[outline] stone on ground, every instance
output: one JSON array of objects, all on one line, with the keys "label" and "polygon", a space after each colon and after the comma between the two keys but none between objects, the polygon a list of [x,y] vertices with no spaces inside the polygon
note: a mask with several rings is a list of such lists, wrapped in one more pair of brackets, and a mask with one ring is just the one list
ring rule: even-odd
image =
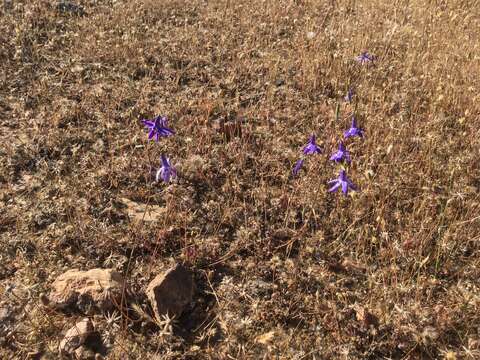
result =
[{"label": "stone on ground", "polygon": [[59,348],[60,353],[64,355],[71,354],[84,344],[87,338],[94,330],[93,324],[87,317],[76,324],[71,328],[67,331],[63,339],[60,343]]},{"label": "stone on ground", "polygon": [[147,288],[147,295],[153,309],[157,318],[160,320],[162,315],[174,316],[178,318],[184,310],[187,305],[192,301],[194,290],[194,284],[192,275],[184,266],[177,264],[176,266],[168,270],[164,273],[160,274],[151,281]]},{"label": "stone on ground", "polygon": [[124,290],[124,281],[122,275],[112,269],[97,269],[86,271],[82,271],[75,269],[69,270],[58,277],[52,284],[52,292],[50,293],[49,300],[54,307],[61,308],[66,308],[72,306],[76,307],[83,311],[88,312],[93,308],[104,310],[112,309],[115,304],[119,304]]}]

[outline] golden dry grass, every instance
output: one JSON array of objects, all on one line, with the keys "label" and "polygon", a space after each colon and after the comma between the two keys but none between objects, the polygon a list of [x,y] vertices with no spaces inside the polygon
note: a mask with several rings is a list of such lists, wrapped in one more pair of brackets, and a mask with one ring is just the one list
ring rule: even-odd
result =
[{"label": "golden dry grass", "polygon": [[[213,1],[84,0],[85,17],[59,13],[51,1],[13,1],[13,7],[0,9],[0,240],[1,305],[13,308],[15,320],[2,322],[1,358],[24,358],[35,353],[55,359],[61,335],[81,314],[66,316],[43,307],[38,299],[57,275],[69,268],[114,267],[123,272],[138,295],[163,266],[175,260],[187,262],[194,271],[198,289],[195,301],[170,332],[159,331],[126,314],[116,328],[101,314],[94,317],[97,328],[111,343],[106,358],[317,359],[474,359],[480,357],[480,202],[479,140],[480,112],[480,5],[478,1],[221,0]],[[327,160],[354,111],[366,133],[365,140],[349,142],[353,162],[348,175],[362,190],[350,197],[326,193],[327,183],[339,170]],[[123,198],[165,209],[159,220],[142,224],[129,222],[118,200]],[[165,113],[178,135],[150,144],[139,119]],[[308,159],[301,175],[292,179],[291,170],[309,134],[315,132],[325,153]],[[167,153],[179,169],[179,181],[170,185],[153,183],[161,152]],[[364,49],[377,56],[375,66],[360,66],[352,59]],[[343,97],[349,85],[356,89],[355,105],[344,104]],[[242,130],[218,130],[224,120]],[[129,306],[144,306],[140,294]]]}]

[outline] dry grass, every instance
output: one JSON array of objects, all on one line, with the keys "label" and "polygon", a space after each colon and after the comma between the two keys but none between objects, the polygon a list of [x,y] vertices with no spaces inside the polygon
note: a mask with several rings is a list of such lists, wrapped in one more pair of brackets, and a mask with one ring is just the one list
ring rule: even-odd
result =
[{"label": "dry grass", "polygon": [[[142,358],[283,359],[475,359],[480,357],[480,202],[479,129],[480,121],[480,5],[478,1],[347,1],[305,0],[223,1],[84,0],[85,17],[58,13],[52,1],[13,1],[12,8],[0,10],[0,225],[2,304],[13,309],[14,320],[2,322],[1,358],[24,358],[37,352],[56,359],[61,332],[72,325],[80,313],[69,317],[41,306],[38,299],[57,275],[69,268],[114,267],[123,272],[137,294],[172,259],[188,263],[194,271],[199,290],[194,303],[176,324],[153,329],[130,314],[115,326],[101,314],[93,319],[108,344],[108,359]],[[362,190],[350,197],[326,193],[326,184],[338,171],[327,159],[354,111],[366,133],[366,140],[350,142],[353,162],[349,175]],[[149,144],[139,119],[166,113],[177,136]],[[123,198],[163,209],[159,218],[145,223],[129,222],[119,201]],[[309,133],[315,132],[326,154],[309,158],[301,175],[292,179],[291,170]],[[152,182],[161,152],[169,154],[179,170],[179,182],[167,186]],[[374,66],[360,66],[351,59],[365,49],[379,57]],[[342,99],[349,84],[357,90],[355,105],[346,105]],[[242,129],[236,131],[218,130],[223,120]],[[337,104],[341,115],[335,119]]]}]

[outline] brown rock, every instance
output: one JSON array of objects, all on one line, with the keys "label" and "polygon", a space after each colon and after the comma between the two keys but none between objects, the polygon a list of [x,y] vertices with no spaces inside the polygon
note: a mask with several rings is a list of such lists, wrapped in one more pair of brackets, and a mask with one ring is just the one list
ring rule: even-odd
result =
[{"label": "brown rock", "polygon": [[78,348],[85,343],[87,337],[95,330],[92,323],[89,318],[85,318],[67,331],[64,337],[59,346],[59,350],[61,354],[71,354]]},{"label": "brown rock", "polygon": [[151,281],[147,288],[147,296],[158,319],[160,319],[161,315],[180,316],[186,306],[191,302],[194,291],[194,285],[192,275],[184,266],[177,264],[176,266],[157,276]]},{"label": "brown rock", "polygon": [[72,269],[59,276],[52,284],[53,289],[48,300],[56,307],[63,308],[70,306],[76,306],[82,310],[87,311],[93,307],[104,310],[111,309],[115,303],[120,301],[124,287],[124,281],[121,274],[111,269],[94,269],[87,271],[81,271],[76,269]]}]

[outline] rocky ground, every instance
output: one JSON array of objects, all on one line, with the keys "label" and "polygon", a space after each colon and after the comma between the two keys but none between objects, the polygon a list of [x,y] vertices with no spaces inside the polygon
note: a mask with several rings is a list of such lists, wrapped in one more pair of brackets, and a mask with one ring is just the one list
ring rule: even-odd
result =
[{"label": "rocky ground", "polygon": [[[0,358],[10,359],[104,359],[480,359],[479,143],[480,107],[480,7],[469,1],[230,0],[132,0],[36,1],[4,0],[0,7],[0,335]],[[149,140],[143,120],[159,115],[168,116],[168,124],[156,123],[172,130],[172,135]],[[336,192],[327,192],[342,169],[356,188],[343,195],[341,181]],[[342,140],[351,158],[330,159]],[[169,158],[160,172],[162,154]]]}]

